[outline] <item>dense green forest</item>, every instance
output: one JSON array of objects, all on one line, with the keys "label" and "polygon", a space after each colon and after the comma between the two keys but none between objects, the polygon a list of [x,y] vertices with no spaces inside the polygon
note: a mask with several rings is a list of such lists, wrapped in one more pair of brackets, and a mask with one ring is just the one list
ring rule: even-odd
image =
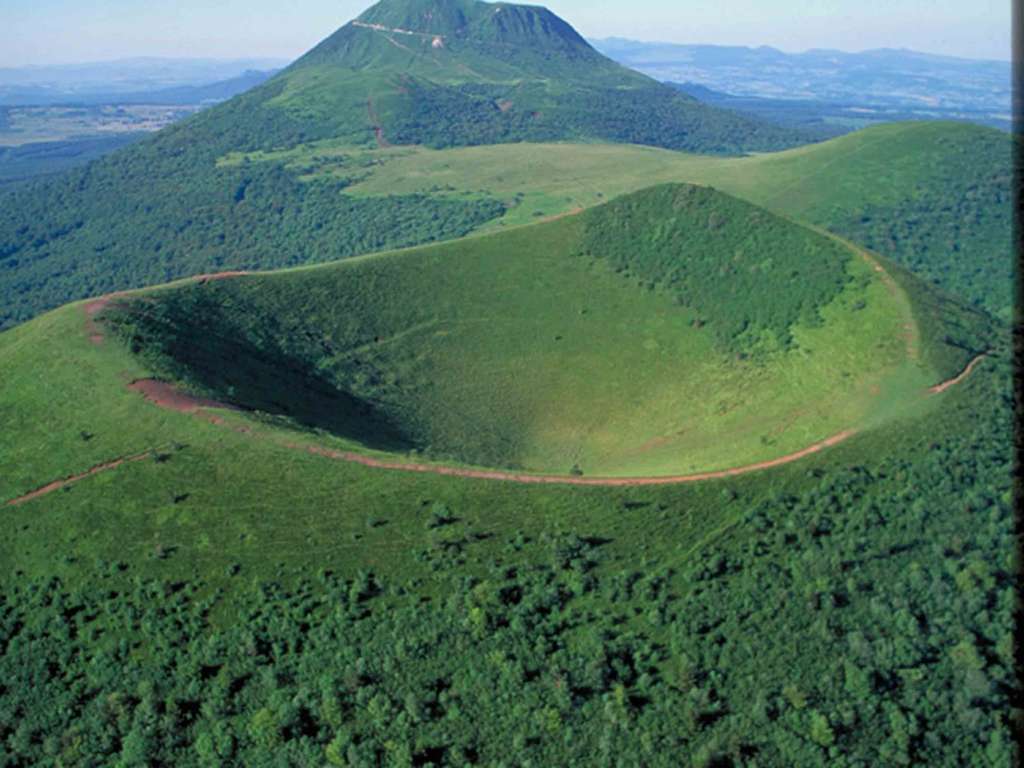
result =
[{"label": "dense green forest", "polygon": [[[61,172],[70,168],[87,163],[141,138],[141,134],[128,134],[109,137],[40,142],[13,147],[0,147],[0,187],[38,177]],[[3,121],[0,117],[0,130],[3,130]]]},{"label": "dense green forest", "polygon": [[148,141],[47,183],[25,186],[8,193],[0,251],[0,294],[7,298],[0,312],[0,327],[23,321],[43,310],[83,296],[103,294],[123,287],[158,283],[193,274],[226,269],[263,269],[334,260],[355,254],[462,236],[504,211],[496,200],[463,201],[434,199],[420,195],[357,200],[344,194],[345,180],[300,183],[291,173],[273,164],[217,169],[208,154],[198,166],[174,147],[191,142],[187,134],[174,128],[154,142]]},{"label": "dense green forest", "polygon": [[836,205],[828,212],[820,205],[816,215],[820,222],[870,249],[893,258],[911,270],[1006,321],[1011,319],[1014,302],[1015,266],[1013,258],[1013,154],[1021,151],[1019,137],[1010,138],[998,131],[948,123],[922,125],[902,138],[895,135],[889,167],[841,168],[846,180],[839,184],[852,186],[860,176],[866,182],[873,171],[891,176],[903,189],[899,195],[879,184],[880,188],[849,208]]},{"label": "dense green forest", "polygon": [[970,180],[965,195],[950,195],[940,188],[920,189],[912,198],[892,206],[866,205],[852,215],[836,213],[832,225],[833,229],[876,252],[889,255],[914,272],[964,297],[1005,320],[1010,319],[1014,302],[1014,266],[1010,256],[1011,217],[1009,171],[1008,167],[1000,179],[990,184],[988,179]]},{"label": "dense green forest", "polygon": [[[560,140],[598,140],[645,145],[712,154],[733,153],[744,147],[765,151],[788,148],[799,142],[800,137],[761,123],[745,123],[728,111],[709,108],[701,112],[658,83],[627,89],[580,86],[551,97],[546,84],[486,85],[475,84],[446,86],[404,77],[401,86],[408,101],[386,121],[386,139],[395,144],[420,144],[434,148],[530,141],[537,142]],[[515,104],[521,108],[501,109],[503,104]]]},{"label": "dense green forest", "polygon": [[[599,523],[567,529],[524,510],[522,528],[488,558],[475,554],[492,532],[462,525],[465,509],[428,505],[420,514],[422,531],[400,556],[414,560],[421,574],[398,581],[366,570],[346,578],[306,566],[263,579],[231,565],[223,576],[204,573],[165,582],[139,576],[137,564],[113,561],[82,564],[90,574],[72,582],[14,577],[0,595],[0,736],[2,765],[340,765],[852,766],[856,765],[1009,766],[1013,752],[1009,715],[1021,700],[1014,674],[1014,527],[1011,501],[1009,360],[1005,346],[936,417],[875,434],[860,449],[874,458],[800,469],[753,484],[721,487],[721,514],[736,522],[724,535],[675,555],[618,554]],[[635,526],[669,529],[689,511],[666,493],[659,502],[624,503],[620,514]],[[388,526],[386,510],[366,525]]]}]

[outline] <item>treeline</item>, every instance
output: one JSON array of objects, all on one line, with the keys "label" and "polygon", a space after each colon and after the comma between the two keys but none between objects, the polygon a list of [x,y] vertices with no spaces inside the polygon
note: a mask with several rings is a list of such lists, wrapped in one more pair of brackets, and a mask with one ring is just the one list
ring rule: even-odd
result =
[{"label": "treeline", "polygon": [[[151,284],[181,276],[227,268],[272,268],[327,260],[370,251],[460,236],[502,213],[498,201],[439,201],[421,197],[357,200],[344,195],[345,178],[302,184],[280,167],[217,167],[217,160],[230,152],[278,149],[327,138],[343,138],[363,147],[375,139],[361,95],[342,109],[322,109],[313,93],[302,109],[266,104],[284,91],[287,82],[279,78],[86,167],[0,193],[0,330],[68,301],[107,291]],[[699,105],[665,87],[560,89],[538,82],[514,86],[478,85],[443,86],[405,77],[379,108],[386,140],[393,144],[422,144],[439,147],[533,140],[580,139],[626,141],[700,152],[734,153],[749,149],[769,150],[799,143],[794,133]],[[348,81],[336,87],[361,89]]]},{"label": "treeline", "polygon": [[68,301],[121,289],[159,283],[187,275],[227,269],[268,269],[328,261],[368,252],[462,236],[504,212],[503,204],[493,200],[462,201],[417,195],[362,199],[344,195],[345,180],[298,181],[290,172],[275,164],[256,164],[233,168],[217,168],[209,156],[194,163],[166,140],[145,143],[50,181],[25,185],[6,194],[0,214],[0,328],[10,326]]},{"label": "treeline", "polygon": [[788,148],[808,140],[797,131],[743,117],[731,112],[705,106],[664,86],[617,88],[589,87],[555,90],[548,84],[526,82],[513,86],[478,84],[444,86],[410,78],[402,81],[404,99],[393,101],[393,111],[385,121],[385,129],[392,144],[423,144],[435,148],[523,141],[594,140],[639,144],[707,154],[739,154],[745,151],[768,151]]},{"label": "treeline", "polygon": [[894,206],[866,206],[851,214],[837,215],[830,228],[872,250],[890,256],[918,275],[971,302],[1005,321],[1011,320],[1014,301],[1013,229],[1009,164],[999,177],[966,179],[966,194],[951,194],[951,190],[938,186],[917,189],[911,198]]},{"label": "treeline", "polygon": [[[11,184],[37,177],[60,172],[101,157],[140,138],[139,134],[119,134],[110,137],[79,139],[65,141],[43,142],[13,147],[0,147],[0,185]],[[4,126],[0,122],[0,131]]]},{"label": "treeline", "polygon": [[[77,585],[8,576],[0,600],[0,765],[227,766],[340,765],[852,766],[856,765],[1011,766],[1014,753],[1010,719],[1022,698],[1014,668],[1015,552],[1012,487],[1010,367],[1005,348],[963,386],[970,390],[924,422],[868,436],[860,463],[850,449],[831,468],[793,469],[782,482],[722,485],[720,515],[735,522],[732,532],[671,562],[611,555],[607,541],[580,532],[516,533],[486,569],[463,567],[476,539],[455,524],[459,511],[435,506],[408,552],[425,573],[395,584],[365,571],[347,579],[327,573],[245,586],[247,574],[230,567],[232,586],[212,590],[201,582],[134,581],[127,563],[97,563],[92,576]],[[691,514],[667,496],[656,506],[622,511],[638,519]]]}]

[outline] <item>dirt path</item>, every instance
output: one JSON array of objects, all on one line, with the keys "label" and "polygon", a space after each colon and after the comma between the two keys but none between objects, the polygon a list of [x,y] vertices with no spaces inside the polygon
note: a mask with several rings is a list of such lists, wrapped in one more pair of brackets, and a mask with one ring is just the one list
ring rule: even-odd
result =
[{"label": "dirt path", "polygon": [[356,21],[351,21],[352,26],[371,30],[384,33],[400,34],[404,35],[420,37],[430,39],[433,41],[441,40],[443,42],[444,36],[433,33],[416,31],[399,28],[393,28],[382,25]]},{"label": "dirt path", "polygon": [[152,450],[141,454],[120,458],[97,465],[82,473],[51,482],[35,490],[7,502],[5,506],[17,506],[51,493],[90,477],[119,467],[127,463],[140,461],[151,456]]},{"label": "dirt path", "polygon": [[[777,458],[735,468],[683,475],[656,477],[592,478],[578,476],[543,475],[492,470],[450,467],[439,465],[385,460],[350,451],[340,451],[317,446],[305,446],[289,443],[284,447],[327,458],[385,470],[435,474],[445,476],[512,482],[522,484],[552,484],[606,487],[630,487],[683,484],[738,476],[789,464],[839,444],[857,434],[857,430],[848,429],[796,452]],[[155,405],[186,413],[199,414],[209,408],[238,409],[223,403],[193,397],[179,391],[169,384],[149,379],[132,383],[131,389],[142,394]],[[927,395],[941,394],[966,379],[987,354],[977,356],[957,377],[928,388]],[[225,425],[222,419],[208,416],[208,420],[219,425]],[[238,429],[237,431],[250,434],[250,430]]]},{"label": "dirt path", "polygon": [[374,106],[372,97],[369,97],[367,103],[369,116],[377,142],[379,148],[384,149],[393,146],[386,140],[381,122]]},{"label": "dirt path", "polygon": [[513,473],[496,470],[477,470],[416,463],[392,462],[374,458],[357,453],[336,451],[316,446],[301,446],[290,444],[286,447],[301,450],[316,455],[378,469],[433,474],[455,477],[512,482],[522,484],[548,484],[607,487],[630,487],[680,484],[732,477],[782,465],[798,460],[840,443],[856,434],[856,430],[847,430],[795,453],[783,457],[742,467],[690,475],[638,478],[589,478],[578,476],[537,475],[521,473]]},{"label": "dirt path", "polygon": [[[529,484],[552,484],[600,487],[631,487],[682,484],[739,476],[792,463],[844,442],[858,432],[851,429],[839,433],[794,453],[774,459],[731,469],[685,475],[657,477],[589,478],[578,476],[540,475],[449,467],[438,465],[383,460],[354,452],[343,452],[316,446],[284,445],[288,448],[335,460],[343,461],[377,469]],[[238,411],[236,407],[210,399],[197,398],[180,391],[172,384],[151,379],[132,381],[128,389],[140,394],[157,407],[199,416],[218,426],[225,426],[226,422],[218,416],[207,413],[211,409]],[[22,496],[6,502],[6,506],[16,506],[41,497],[92,476],[150,456],[152,451],[141,454],[119,458],[96,466],[82,473],[53,481]],[[110,294],[85,304],[86,331],[93,343],[101,343],[104,338],[94,318],[113,300],[131,293],[125,291]],[[930,387],[926,394],[930,396],[943,393],[966,380],[989,353],[980,353],[955,377]],[[235,271],[196,276],[188,281],[202,283],[247,274]],[[242,434],[253,435],[249,428],[239,427],[235,430]]]},{"label": "dirt path", "polygon": [[[377,469],[526,484],[564,485],[598,487],[634,487],[684,484],[739,476],[792,463],[844,442],[858,433],[851,428],[796,452],[777,458],[740,467],[687,475],[656,477],[596,478],[573,476],[539,475],[492,470],[484,470],[450,467],[439,465],[383,460],[354,452],[333,450],[319,446],[305,446],[285,442],[284,447],[322,457]],[[171,384],[154,380],[137,380],[128,387],[138,393],[156,406],[201,417],[218,426],[226,426],[226,422],[218,416],[207,413],[209,409],[239,410],[232,406],[212,400],[196,398],[179,391]],[[152,450],[141,454],[117,459],[96,466],[82,473],[51,482],[29,493],[7,502],[6,506],[16,506],[38,498],[102,472],[113,470],[127,463],[139,461],[152,455]],[[976,357],[958,376],[932,387],[927,391],[929,395],[939,394],[964,381],[988,355],[984,353]],[[240,434],[252,436],[252,431],[246,427],[233,427]]]},{"label": "dirt path", "polygon": [[234,407],[217,401],[201,398],[197,398],[182,392],[173,385],[169,383],[153,379],[134,380],[129,386],[130,390],[140,393],[150,402],[160,407],[183,413],[193,413],[205,408],[216,408],[238,411]]},{"label": "dirt path", "polygon": [[908,358],[913,361],[920,360],[920,331],[914,319],[909,299],[894,279],[871,252],[847,239],[819,226],[801,222],[795,219],[789,220],[823,236],[859,255],[877,274],[890,295],[900,306],[905,319],[902,325],[900,337],[904,339]]},{"label": "dirt path", "polygon": [[968,377],[973,371],[988,355],[988,353],[982,353],[974,358],[959,375],[949,380],[936,385],[932,387],[928,390],[929,394],[939,394],[960,383]]}]

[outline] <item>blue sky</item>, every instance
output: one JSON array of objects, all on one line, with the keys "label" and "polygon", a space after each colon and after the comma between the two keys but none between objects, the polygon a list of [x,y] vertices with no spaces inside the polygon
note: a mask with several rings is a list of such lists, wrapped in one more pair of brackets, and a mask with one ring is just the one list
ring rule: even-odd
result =
[{"label": "blue sky", "polygon": [[[1006,0],[627,0],[533,0],[547,5],[589,37],[619,36],[643,40],[740,45],[769,45],[791,52],[816,47],[854,51],[882,47],[901,47],[956,56],[1008,60],[1010,56],[1010,2]],[[0,66],[78,62],[137,56],[167,56],[232,58],[253,57],[294,58],[367,7],[370,0],[141,0],[0,0]]]}]

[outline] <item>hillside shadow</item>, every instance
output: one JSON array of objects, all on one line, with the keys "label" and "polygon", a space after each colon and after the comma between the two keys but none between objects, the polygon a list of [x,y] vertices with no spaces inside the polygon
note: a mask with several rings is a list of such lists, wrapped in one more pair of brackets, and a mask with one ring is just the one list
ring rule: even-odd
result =
[{"label": "hillside shadow", "polygon": [[315,368],[314,362],[284,351],[272,344],[264,346],[253,342],[211,303],[204,303],[201,307],[191,306],[188,311],[151,313],[143,309],[132,313],[134,351],[158,352],[159,361],[175,378],[199,386],[219,401],[247,410],[285,417],[304,427],[324,430],[335,435],[356,440],[370,448],[385,451],[406,451],[416,447],[396,422],[373,405],[338,387]]}]

